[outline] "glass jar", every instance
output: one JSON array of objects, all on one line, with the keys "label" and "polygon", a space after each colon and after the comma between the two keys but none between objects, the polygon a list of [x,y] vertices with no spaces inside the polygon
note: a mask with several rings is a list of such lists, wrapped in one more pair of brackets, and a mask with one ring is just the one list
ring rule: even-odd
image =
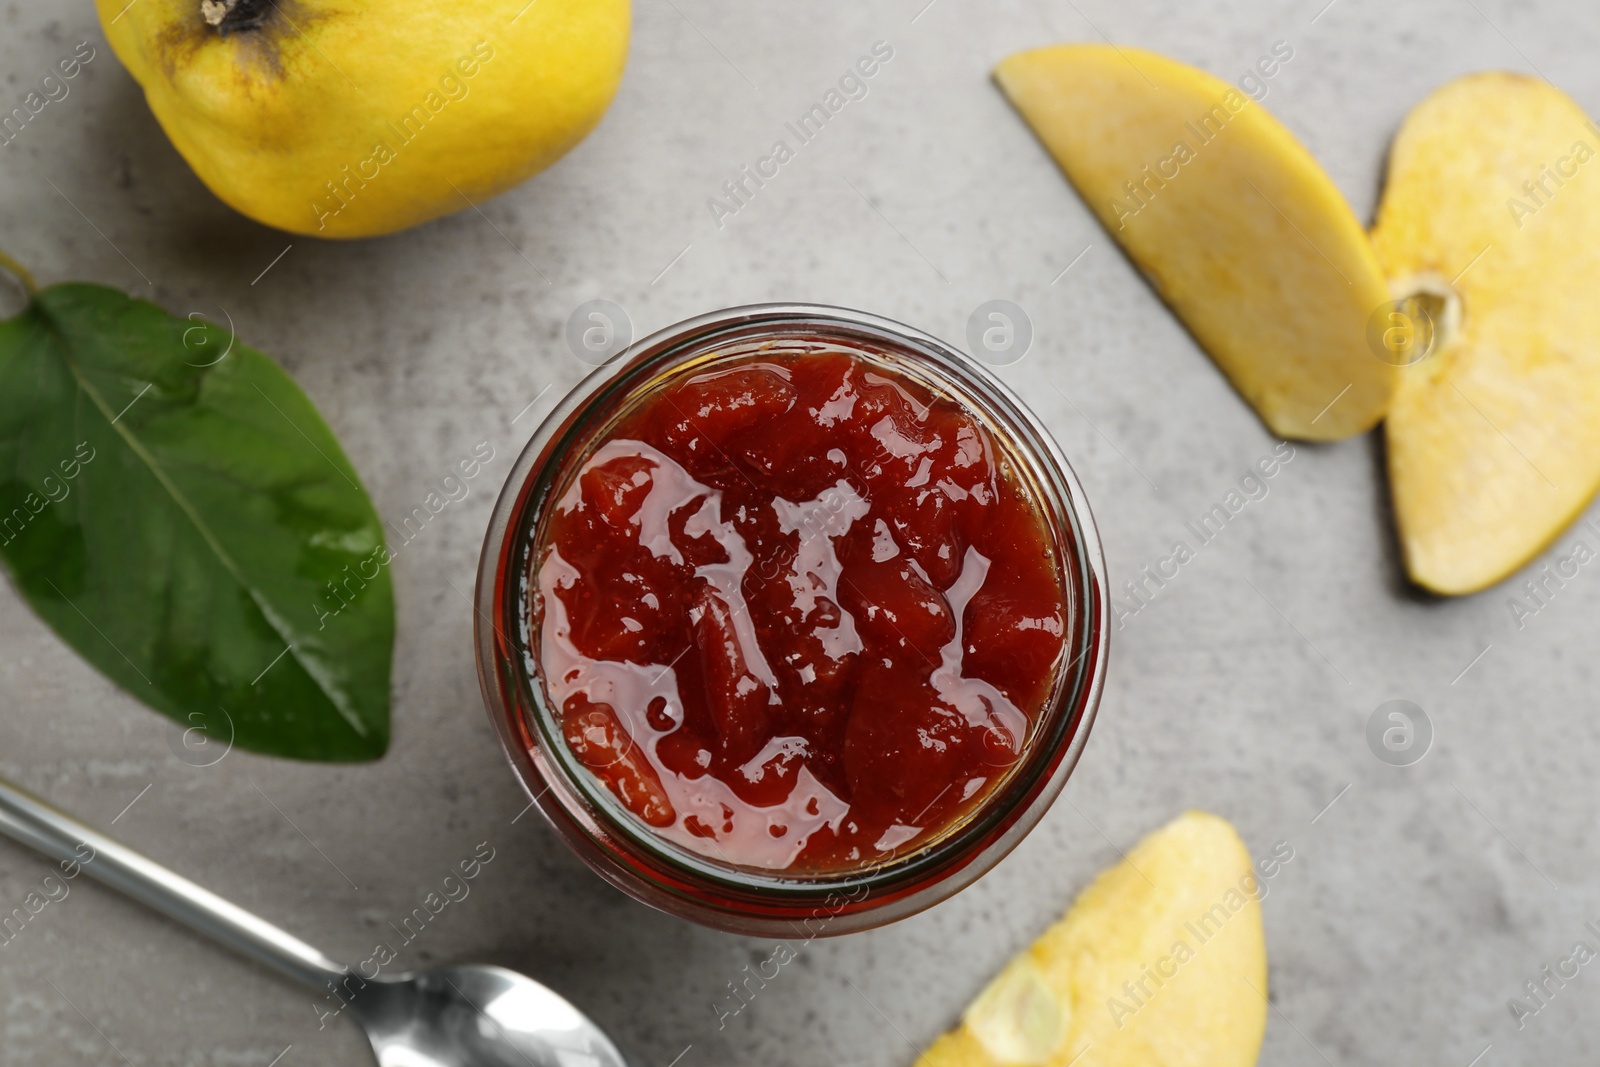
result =
[{"label": "glass jar", "polygon": [[[1103,552],[1080,485],[1047,430],[991,372],[929,335],[872,314],[824,306],[771,304],[735,308],[696,317],[641,340],[589,376],[547,416],[516,461],[490,519],[477,577],[475,637],[479,677],[488,711],[506,756],[530,797],[556,833],[603,878],[642,902],[690,920],[737,933],[807,938],[853,932],[906,917],[945,899],[987,872],[1036,824],[1063,786],[1083,750],[1102,690],[1108,652],[1108,601]],[[627,808],[570,752],[543,683],[527,598],[544,519],[571,473],[620,416],[659,384],[730,352],[748,353],[768,344],[826,345],[878,363],[959,404],[981,422],[1007,454],[1012,475],[1028,488],[1063,571],[1068,633],[1053,686],[1007,774],[961,819],[917,847],[844,870],[773,870],[736,866],[690,850],[657,834]]]}]

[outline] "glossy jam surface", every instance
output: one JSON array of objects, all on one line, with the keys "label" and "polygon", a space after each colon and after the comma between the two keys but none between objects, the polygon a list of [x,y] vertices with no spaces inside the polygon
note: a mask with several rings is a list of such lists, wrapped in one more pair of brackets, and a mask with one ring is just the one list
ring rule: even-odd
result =
[{"label": "glossy jam surface", "polygon": [[927,842],[980,805],[1021,754],[1056,682],[1072,617],[1054,542],[1001,442],[967,409],[921,384],[878,356],[800,344],[715,360],[653,386],[563,475],[532,560],[529,623],[542,681],[570,751],[655,833],[717,861],[763,869],[834,871],[877,864]]}]

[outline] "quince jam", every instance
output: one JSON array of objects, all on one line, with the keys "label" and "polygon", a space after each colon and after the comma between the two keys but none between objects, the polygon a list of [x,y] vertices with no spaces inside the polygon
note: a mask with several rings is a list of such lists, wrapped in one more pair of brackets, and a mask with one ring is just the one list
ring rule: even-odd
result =
[{"label": "quince jam", "polygon": [[866,352],[798,344],[712,358],[669,375],[624,410],[554,486],[554,503],[532,560],[530,620],[543,684],[570,752],[653,832],[716,861],[770,870],[835,871],[876,865],[938,838],[982,805],[1018,759],[1056,685],[1071,617],[1058,550],[1005,444],[967,408]]}]

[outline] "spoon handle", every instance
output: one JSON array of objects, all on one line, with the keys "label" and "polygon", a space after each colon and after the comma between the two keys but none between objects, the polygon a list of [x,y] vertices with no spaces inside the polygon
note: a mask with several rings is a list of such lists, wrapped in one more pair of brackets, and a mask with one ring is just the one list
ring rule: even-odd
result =
[{"label": "spoon handle", "polygon": [[0,832],[60,862],[64,872],[74,863],[86,874],[190,928],[211,937],[238,952],[308,986],[324,991],[349,976],[347,969],[300,940],[146,858],[8,782],[0,778]]}]

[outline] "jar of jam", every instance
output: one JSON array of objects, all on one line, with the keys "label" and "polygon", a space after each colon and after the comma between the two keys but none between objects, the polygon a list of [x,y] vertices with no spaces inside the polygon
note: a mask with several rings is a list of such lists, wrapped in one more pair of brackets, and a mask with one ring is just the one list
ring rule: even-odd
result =
[{"label": "jar of jam", "polygon": [[549,825],[601,876],[641,901],[692,920],[739,933],[824,936],[880,925],[928,907],[975,880],[1021,840],[1059,792],[1084,746],[1104,680],[1108,635],[1103,554],[1080,486],[1047,431],[995,376],[935,338],[875,315],[821,306],[757,305],[697,317],[639,342],[594,373],[543,422],[517,461],[492,516],[477,576],[478,671],[490,715],[509,760]]}]

